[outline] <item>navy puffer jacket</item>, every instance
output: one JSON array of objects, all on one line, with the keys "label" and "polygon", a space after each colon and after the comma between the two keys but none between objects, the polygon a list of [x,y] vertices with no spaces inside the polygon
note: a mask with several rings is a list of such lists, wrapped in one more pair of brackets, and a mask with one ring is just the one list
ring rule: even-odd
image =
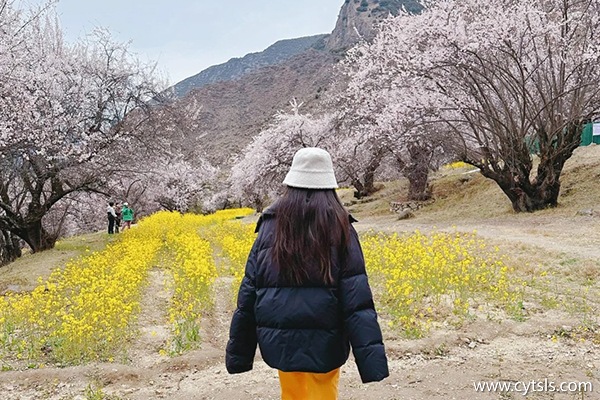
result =
[{"label": "navy puffer jacket", "polygon": [[245,275],[239,288],[237,309],[233,315],[226,352],[226,366],[229,373],[241,373],[252,369],[257,343],[264,361],[270,366],[282,371],[313,372],[324,373],[340,367],[347,361],[351,346],[361,378],[364,383],[382,380],[389,375],[386,355],[365,269],[364,259],[356,231],[350,226],[351,235],[348,255],[343,266],[334,249],[332,253],[332,271],[338,282],[330,286],[309,284],[299,287],[283,287],[278,284],[278,272],[272,263],[271,252],[275,231],[275,214],[268,210],[260,217],[257,227],[258,234],[247,261]]}]

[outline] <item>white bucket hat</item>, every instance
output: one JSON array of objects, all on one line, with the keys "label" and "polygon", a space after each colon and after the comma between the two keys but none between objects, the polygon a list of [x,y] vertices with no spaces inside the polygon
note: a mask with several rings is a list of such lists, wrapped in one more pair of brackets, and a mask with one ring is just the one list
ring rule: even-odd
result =
[{"label": "white bucket hat", "polygon": [[330,154],[326,151],[319,148],[310,147],[298,150],[294,156],[291,167],[283,182],[286,185],[291,187],[313,189],[334,189],[338,187],[333,168],[333,165]]}]

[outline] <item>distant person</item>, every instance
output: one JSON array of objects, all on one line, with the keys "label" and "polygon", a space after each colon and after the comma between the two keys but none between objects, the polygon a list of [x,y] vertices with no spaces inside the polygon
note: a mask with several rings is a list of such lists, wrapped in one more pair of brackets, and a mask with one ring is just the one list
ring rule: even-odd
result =
[{"label": "distant person", "polygon": [[226,367],[229,373],[242,373],[252,369],[256,348],[258,343],[263,360],[278,371],[282,400],[338,400],[338,385],[341,366],[347,361],[351,347],[363,383],[380,381],[389,375],[386,355],[358,236],[351,223],[355,221],[343,207],[334,189],[338,187],[329,153],[319,148],[303,148],[295,154],[291,168],[283,182],[286,186],[284,194],[270,207],[264,211],[257,224],[258,235],[249,254],[244,277],[239,288],[237,307],[231,321],[230,336],[226,349]]},{"label": "distant person", "polygon": [[108,203],[107,211],[108,225],[108,234],[113,234],[114,232],[115,222],[117,217],[116,212],[114,208],[114,201],[113,203],[112,201]]},{"label": "distant person", "polygon": [[121,222],[121,210],[118,205],[117,203],[114,208],[116,215],[115,221],[114,228],[115,233],[119,233]]},{"label": "distant person", "polygon": [[121,219],[123,223],[123,230],[124,232],[126,228],[130,230],[134,217],[134,211],[131,207],[130,209],[128,202],[124,202],[121,211]]}]

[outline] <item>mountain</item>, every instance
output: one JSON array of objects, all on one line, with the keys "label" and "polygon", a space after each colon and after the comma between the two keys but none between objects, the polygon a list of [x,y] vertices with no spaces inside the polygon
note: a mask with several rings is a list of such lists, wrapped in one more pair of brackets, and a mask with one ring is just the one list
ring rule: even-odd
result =
[{"label": "mountain", "polygon": [[173,91],[176,97],[182,97],[194,89],[200,88],[206,85],[224,81],[230,81],[257,70],[264,67],[279,64],[291,58],[312,48],[323,48],[324,44],[324,40],[328,35],[322,34],[312,36],[278,41],[261,52],[253,53],[248,54],[241,58],[234,58],[225,63],[210,67],[191,77],[187,78],[173,86]]},{"label": "mountain", "polygon": [[332,53],[311,49],[274,66],[265,67],[234,81],[225,81],[204,86],[189,93],[182,101],[186,104],[192,103],[199,105],[200,110],[196,117],[196,135],[189,140],[189,145],[196,149],[200,149],[204,156],[214,163],[223,166],[229,165],[231,156],[239,152],[267,125],[270,118],[279,111],[289,108],[289,102],[295,98],[305,103],[303,113],[314,108],[314,104],[331,83],[333,76],[333,68],[336,58]]},{"label": "mountain", "polygon": [[335,65],[343,56],[347,50],[361,40],[368,40],[374,36],[377,21],[390,15],[396,15],[402,7],[412,12],[419,12],[422,8],[416,0],[345,0],[341,8],[336,25],[331,34],[279,41],[260,53],[254,53],[207,69],[175,85],[173,90],[180,95],[179,104],[187,109],[191,106],[198,110],[193,132],[187,139],[188,148],[199,149],[209,161],[228,169],[233,156],[241,152],[250,141],[266,127],[276,112],[289,109],[289,102],[293,99],[305,103],[301,111],[316,114],[323,111],[325,106],[320,102],[336,76]]}]

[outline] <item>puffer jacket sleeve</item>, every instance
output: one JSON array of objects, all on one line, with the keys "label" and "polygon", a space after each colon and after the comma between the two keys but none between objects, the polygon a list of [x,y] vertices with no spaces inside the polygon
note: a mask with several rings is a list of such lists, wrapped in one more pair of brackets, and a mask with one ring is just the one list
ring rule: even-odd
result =
[{"label": "puffer jacket sleeve", "polygon": [[258,238],[254,244],[247,260],[245,271],[245,275],[241,283],[237,299],[237,307],[233,315],[230,330],[229,340],[226,347],[226,367],[228,372],[232,374],[245,372],[252,369],[255,354],[257,346],[256,322],[254,312],[256,298],[255,285],[255,274],[256,256],[258,245]]},{"label": "puffer jacket sleeve", "polygon": [[340,301],[341,301],[346,331],[347,331],[356,363],[363,383],[379,381],[389,376],[388,365],[383,342],[381,330],[378,322],[371,291],[368,281],[363,254],[356,231],[351,225],[351,235],[348,255],[345,265],[341,265],[339,288]]}]

